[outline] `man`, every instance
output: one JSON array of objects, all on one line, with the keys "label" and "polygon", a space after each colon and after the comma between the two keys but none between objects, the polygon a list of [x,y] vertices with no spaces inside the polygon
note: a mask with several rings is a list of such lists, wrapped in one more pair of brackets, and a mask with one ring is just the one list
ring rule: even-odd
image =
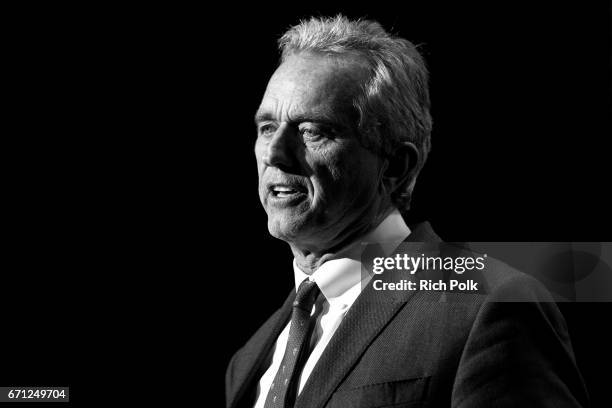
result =
[{"label": "man", "polygon": [[[258,166],[260,199],[268,217],[268,232],[289,244],[294,256],[295,289],[285,303],[232,358],[226,375],[227,407],[378,407],[441,406],[482,407],[505,406],[579,406],[587,403],[586,393],[575,363],[564,321],[548,295],[529,277],[497,263],[485,271],[488,291],[479,295],[416,291],[391,293],[374,290],[371,275],[361,273],[361,243],[380,243],[385,254],[392,252],[402,243],[441,243],[427,222],[409,228],[400,214],[408,209],[415,182],[429,152],[431,124],[426,65],[416,49],[409,41],[389,35],[377,22],[353,21],[340,17],[307,20],[290,29],[280,40],[282,62],[271,78],[256,115],[257,137],[255,152]],[[500,302],[510,295],[522,303]]]}]

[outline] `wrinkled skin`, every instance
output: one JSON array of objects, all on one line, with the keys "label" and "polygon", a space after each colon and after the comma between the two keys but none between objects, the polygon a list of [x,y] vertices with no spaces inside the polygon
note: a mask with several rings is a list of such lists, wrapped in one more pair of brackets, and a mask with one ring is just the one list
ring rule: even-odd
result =
[{"label": "wrinkled skin", "polygon": [[300,267],[307,273],[313,271],[339,248],[375,227],[392,209],[388,194],[383,186],[383,175],[388,162],[360,144],[356,128],[356,112],[351,102],[367,72],[357,60],[349,57],[334,57],[305,53],[290,56],[275,72],[269,82],[256,116],[257,138],[255,149],[259,176],[259,193],[262,204],[268,215],[268,228],[272,235],[289,243]]}]

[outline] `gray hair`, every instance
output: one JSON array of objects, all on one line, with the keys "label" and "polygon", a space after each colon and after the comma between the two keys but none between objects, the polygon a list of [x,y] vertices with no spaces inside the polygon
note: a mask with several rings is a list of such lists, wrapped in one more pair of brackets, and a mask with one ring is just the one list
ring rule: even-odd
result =
[{"label": "gray hair", "polygon": [[383,156],[389,156],[406,141],[413,143],[419,152],[419,158],[412,176],[392,194],[392,200],[397,207],[404,210],[409,208],[412,193],[416,179],[425,162],[431,146],[430,136],[432,125],[428,84],[428,74],[424,60],[412,43],[404,39],[388,34],[378,22],[366,20],[350,20],[341,15],[334,17],[317,18],[313,17],[309,20],[304,20],[289,29],[279,40],[279,47],[282,53],[281,62],[291,55],[301,52],[319,52],[331,55],[341,55],[353,51],[364,58],[370,68],[369,79],[361,86],[361,91],[353,103],[359,116],[358,130],[364,146]]}]

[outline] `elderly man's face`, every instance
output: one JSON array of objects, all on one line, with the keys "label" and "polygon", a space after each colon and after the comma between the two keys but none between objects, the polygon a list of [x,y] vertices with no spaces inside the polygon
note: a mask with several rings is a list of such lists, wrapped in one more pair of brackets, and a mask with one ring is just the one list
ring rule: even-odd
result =
[{"label": "elderly man's face", "polygon": [[268,215],[268,229],[273,236],[312,249],[329,249],[330,245],[336,245],[352,233],[356,233],[374,217],[380,203],[380,186],[383,168],[381,159],[361,145],[356,130],[356,113],[352,105],[353,98],[364,78],[365,69],[353,59],[310,54],[297,54],[288,58],[272,76],[256,116],[257,136],[255,151],[258,166],[260,199]]}]

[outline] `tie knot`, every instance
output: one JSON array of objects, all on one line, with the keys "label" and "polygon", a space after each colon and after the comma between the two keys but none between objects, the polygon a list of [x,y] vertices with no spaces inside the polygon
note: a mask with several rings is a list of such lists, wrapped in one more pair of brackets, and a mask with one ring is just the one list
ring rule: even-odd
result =
[{"label": "tie knot", "polygon": [[299,286],[293,306],[302,309],[309,311],[311,310],[320,292],[320,290],[315,282],[308,279],[305,279]]}]

